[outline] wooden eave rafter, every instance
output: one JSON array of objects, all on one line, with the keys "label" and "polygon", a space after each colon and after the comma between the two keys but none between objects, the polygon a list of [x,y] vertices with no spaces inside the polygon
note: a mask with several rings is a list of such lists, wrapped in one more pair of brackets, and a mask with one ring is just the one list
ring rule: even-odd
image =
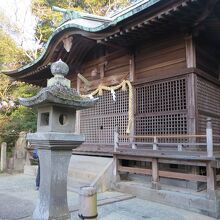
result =
[{"label": "wooden eave rafter", "polygon": [[[132,37],[142,39],[147,36],[143,36],[143,32],[149,35],[151,35],[157,32],[160,33],[164,32],[169,25],[173,27],[174,25],[173,18],[183,17],[176,22],[178,24],[186,24],[191,27],[195,25],[192,25],[191,23],[195,16],[199,22],[201,18],[205,18],[201,14],[204,5],[198,5],[199,0],[186,0],[171,6],[173,7],[168,7],[149,17],[138,21],[134,21],[127,25],[125,29],[123,25],[122,25],[117,29],[110,33],[101,40],[99,42],[107,45],[109,43],[117,45],[115,41],[125,40],[127,39],[132,41]],[[213,0],[212,7],[217,0]],[[191,14],[193,18],[190,20],[189,14]],[[191,6],[196,7],[196,11],[193,7],[193,10]],[[206,9],[204,13],[207,17]],[[207,8],[211,8],[210,6]],[[210,14],[210,9],[209,12]]]}]

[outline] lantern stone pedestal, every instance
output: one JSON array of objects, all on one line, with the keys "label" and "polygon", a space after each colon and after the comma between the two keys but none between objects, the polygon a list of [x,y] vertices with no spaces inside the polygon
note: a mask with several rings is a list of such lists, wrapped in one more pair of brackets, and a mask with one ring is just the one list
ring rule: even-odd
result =
[{"label": "lantern stone pedestal", "polygon": [[69,162],[72,154],[72,149],[78,146],[85,140],[84,136],[80,135],[67,134],[63,133],[51,132],[46,133],[41,133],[29,134],[27,138],[31,142],[33,146],[38,146],[38,151],[40,163],[40,183],[39,196],[36,208],[33,214],[33,220],[46,219],[70,219],[70,215],[68,207],[67,198],[67,178]]},{"label": "lantern stone pedestal", "polygon": [[29,98],[20,98],[19,100],[22,105],[32,107],[37,107],[38,113],[37,128],[37,132],[28,134],[27,139],[30,143],[32,147],[38,148],[38,152],[40,164],[40,185],[38,202],[33,215],[33,220],[50,220],[54,219],[59,220],[65,220],[70,219],[70,215],[67,202],[67,176],[69,163],[72,153],[72,149],[76,148],[85,141],[84,135],[74,133],[76,118],[76,110],[92,107],[97,101],[97,99],[82,98],[76,90],[71,88],[69,80],[64,77],[68,73],[69,69],[67,65],[61,60],[51,65],[51,71],[54,77],[48,80],[47,87],[42,89],[36,96]]}]

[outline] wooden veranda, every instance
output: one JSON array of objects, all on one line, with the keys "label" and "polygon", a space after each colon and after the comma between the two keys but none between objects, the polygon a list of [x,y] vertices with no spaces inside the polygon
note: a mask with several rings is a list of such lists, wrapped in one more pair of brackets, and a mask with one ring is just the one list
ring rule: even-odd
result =
[{"label": "wooden veranda", "polygon": [[[159,190],[161,186],[159,181],[160,177],[193,181],[206,183],[207,192],[213,194],[217,188],[217,183],[220,179],[218,175],[216,175],[216,168],[220,168],[220,135],[213,134],[211,119],[209,117],[207,120],[206,134],[190,135],[159,135],[151,136],[147,135],[141,136],[125,136],[119,135],[117,127],[114,136],[114,147],[115,169],[115,175],[120,175],[120,173],[129,173],[147,175],[152,176],[152,187]],[[178,165],[197,167],[201,168],[199,172],[192,172],[192,170],[184,170],[179,167],[178,170]],[[167,168],[160,165],[167,164],[171,165],[171,167]],[[176,170],[172,170],[172,165],[176,166]],[[124,142],[127,138],[128,142]],[[132,161],[133,163],[127,162],[128,161]],[[122,162],[126,161],[126,164]]]}]

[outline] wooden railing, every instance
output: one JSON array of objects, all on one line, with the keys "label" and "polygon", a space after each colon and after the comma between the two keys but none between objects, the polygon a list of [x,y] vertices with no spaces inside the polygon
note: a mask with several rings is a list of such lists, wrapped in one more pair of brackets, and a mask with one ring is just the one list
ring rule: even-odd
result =
[{"label": "wooden railing", "polygon": [[[206,134],[202,135],[198,134],[196,135],[186,134],[158,135],[135,135],[133,136],[119,135],[118,128],[115,129],[114,136],[114,151],[117,151],[118,147],[124,145],[130,145],[132,149],[137,149],[138,144],[139,145],[148,146],[152,146],[152,150],[156,150],[155,151],[159,150],[159,147],[167,147],[165,146],[176,147],[177,152],[178,151],[183,151],[183,147],[186,146],[200,146],[205,148],[208,157],[213,157],[214,153],[214,147],[212,146],[220,146],[220,141],[218,143],[213,141],[214,138],[218,138],[220,140],[220,135],[213,135],[213,132],[211,118],[207,118]],[[180,142],[173,142],[169,141],[163,142],[159,141],[162,139],[179,139],[180,141]],[[120,142],[119,139],[125,139],[130,140],[127,142]],[[139,139],[146,139],[150,141],[133,141]],[[197,142],[197,140],[202,138],[203,140],[204,138],[204,142]],[[181,142],[181,141],[181,139],[186,139],[189,141],[185,142]]]},{"label": "wooden railing", "polygon": [[[201,182],[206,182],[207,192],[211,196],[215,194],[217,181],[216,180],[216,168],[220,168],[220,162],[218,159],[220,156],[214,150],[214,146],[220,146],[220,135],[213,135],[211,119],[207,117],[206,134],[189,134],[155,135],[137,135],[132,136],[120,135],[117,127],[114,134],[114,155],[115,167],[114,172],[115,176],[120,175],[120,173],[129,173],[149,175],[151,176],[151,184],[153,189],[161,189],[160,178],[163,177],[173,179]],[[188,165],[196,168],[190,172],[183,172],[180,170],[165,170],[160,168],[159,164],[173,164]],[[121,163],[124,160],[149,162],[148,167],[132,166]],[[202,167],[205,169],[205,173],[200,173],[198,167]],[[121,145],[126,145],[131,148],[129,151],[127,147],[121,147]],[[171,147],[171,151],[168,151],[166,146]],[[120,142],[120,140],[126,140],[127,138],[128,142]],[[179,141],[174,143],[174,139]],[[215,142],[218,138],[219,143]],[[188,140],[185,142],[180,140]],[[168,140],[166,142],[162,139]],[[144,147],[148,145],[148,148]],[[186,149],[185,146],[189,146]]]}]

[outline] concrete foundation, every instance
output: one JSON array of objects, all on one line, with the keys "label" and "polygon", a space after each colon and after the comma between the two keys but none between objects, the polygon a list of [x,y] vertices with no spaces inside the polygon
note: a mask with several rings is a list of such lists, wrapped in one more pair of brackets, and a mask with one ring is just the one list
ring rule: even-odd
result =
[{"label": "concrete foundation", "polygon": [[[160,184],[164,185],[168,185],[176,187],[179,187],[187,189],[191,189],[195,191],[200,191],[206,189],[206,184],[204,183],[196,182],[185,180],[175,179],[160,177]],[[124,174],[121,179],[124,180],[136,181],[142,183],[149,183],[150,185],[152,177],[150,176],[146,176],[135,174]]]},{"label": "concrete foundation", "polygon": [[114,184],[114,190],[131,194],[143,199],[168,205],[184,209],[189,210],[202,214],[216,218],[220,218],[220,198],[217,191],[214,197],[210,198],[209,194],[205,192],[196,192],[180,190],[172,187],[172,191],[163,186],[161,190],[156,190],[152,189],[150,184],[143,184],[132,181],[122,181]]}]

